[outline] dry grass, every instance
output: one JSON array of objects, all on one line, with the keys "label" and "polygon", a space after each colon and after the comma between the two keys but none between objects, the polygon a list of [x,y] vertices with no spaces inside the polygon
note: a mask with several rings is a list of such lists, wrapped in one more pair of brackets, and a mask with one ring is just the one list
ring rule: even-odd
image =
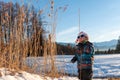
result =
[{"label": "dry grass", "polygon": [[120,80],[120,78],[110,78],[107,80]]},{"label": "dry grass", "polygon": [[[50,59],[49,64],[51,69],[50,70],[48,73],[48,75],[53,76],[58,76],[58,73],[55,65],[54,62],[55,61],[54,56],[57,52],[56,51],[55,34],[55,30],[56,24],[54,21],[54,13],[53,15],[54,9],[54,2],[51,0],[51,6],[52,6],[50,10],[51,10],[51,16],[52,24],[51,29],[49,32],[51,33],[47,33],[47,36],[44,32],[42,28],[43,25],[39,24],[39,20],[38,18],[39,16],[35,14],[34,10],[29,11],[24,5],[20,6],[17,3],[15,7],[18,9],[14,10],[13,8],[13,4],[11,2],[9,3],[4,3],[2,6],[0,17],[0,58],[0,67],[3,67],[11,69],[15,69],[16,71],[23,70],[30,71],[30,72],[34,71],[35,68],[36,70],[37,65],[33,65],[32,68],[32,69],[26,66],[26,64],[24,63],[28,55],[31,56],[38,57],[40,52],[44,57],[44,61],[45,69],[46,71],[46,65],[48,62],[47,57],[50,56]],[[44,39],[43,37],[44,34]],[[41,41],[42,39],[42,43]]]}]

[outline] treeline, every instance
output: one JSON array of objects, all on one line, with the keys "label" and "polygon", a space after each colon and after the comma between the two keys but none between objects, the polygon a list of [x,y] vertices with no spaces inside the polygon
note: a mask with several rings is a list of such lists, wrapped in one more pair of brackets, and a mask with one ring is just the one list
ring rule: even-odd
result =
[{"label": "treeline", "polygon": [[120,54],[120,36],[119,36],[117,44],[115,49],[109,49],[104,51],[100,51],[98,50],[94,53],[97,54]]},{"label": "treeline", "polygon": [[73,48],[70,44],[65,45],[57,44],[57,54],[60,55],[73,55],[74,54],[76,50],[74,46]]},{"label": "treeline", "polygon": [[[65,45],[59,44],[57,44],[57,48],[58,54],[72,55],[75,53],[76,53],[76,49],[75,46],[73,47],[69,44]],[[101,50],[97,49],[95,52],[95,54],[120,54],[120,38],[119,36],[118,42],[115,49]]]},{"label": "treeline", "polygon": [[[57,44],[57,51],[59,55],[74,55],[76,52],[76,48],[71,46],[69,45],[71,44],[65,45]],[[115,51],[117,50],[111,49],[107,49],[109,50],[104,50],[100,51],[100,50],[95,51],[95,54],[116,54],[120,53],[120,52]]]},{"label": "treeline", "polygon": [[99,51],[100,50],[95,51],[95,54],[115,54],[117,52],[113,49],[107,49],[109,50],[105,50]]}]

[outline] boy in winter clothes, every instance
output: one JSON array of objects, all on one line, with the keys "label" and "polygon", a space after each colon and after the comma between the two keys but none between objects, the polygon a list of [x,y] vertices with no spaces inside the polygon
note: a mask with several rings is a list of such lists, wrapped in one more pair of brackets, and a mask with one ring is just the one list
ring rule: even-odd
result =
[{"label": "boy in winter clothes", "polygon": [[92,43],[88,41],[88,35],[84,32],[80,32],[78,36],[76,41],[77,43],[76,48],[77,46],[77,51],[75,55],[71,60],[72,64],[73,63],[77,61],[78,73],[78,78],[81,80],[92,80],[92,73],[93,75],[92,67],[94,58],[93,54],[94,56],[94,51],[93,44]]}]

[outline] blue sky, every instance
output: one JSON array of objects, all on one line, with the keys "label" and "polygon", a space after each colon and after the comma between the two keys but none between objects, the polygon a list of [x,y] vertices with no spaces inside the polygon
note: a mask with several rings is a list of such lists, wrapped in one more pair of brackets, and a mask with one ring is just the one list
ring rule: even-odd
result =
[{"label": "blue sky", "polygon": [[60,18],[62,22],[58,23],[58,27],[57,28],[61,27],[60,30],[57,30],[57,35],[58,33],[57,40],[57,41],[68,42],[74,42],[78,33],[79,18],[78,14],[78,10],[80,7],[80,31],[84,31],[88,33],[90,40],[90,41],[95,42],[108,41],[114,39],[118,39],[118,37],[120,34],[120,5],[120,0],[68,0],[68,8],[64,14],[63,12]]},{"label": "blue sky", "polygon": [[[70,42],[74,43],[76,38],[79,31],[79,15],[78,11],[80,8],[80,31],[85,31],[89,36],[91,42],[97,42],[108,41],[114,39],[118,39],[118,38],[120,34],[120,0],[54,0],[55,2],[55,9],[56,9],[61,6],[63,7],[64,6],[68,5],[66,11],[62,12],[64,11],[59,10],[57,13],[57,19],[56,36],[56,41],[59,42]],[[47,10],[46,6],[48,6],[49,2],[49,0],[26,0],[25,1],[29,1],[29,4],[36,4],[34,5],[38,7],[36,8],[43,8]],[[16,1],[14,0],[4,0],[7,1]],[[15,0],[18,1],[24,1],[24,0]]]}]

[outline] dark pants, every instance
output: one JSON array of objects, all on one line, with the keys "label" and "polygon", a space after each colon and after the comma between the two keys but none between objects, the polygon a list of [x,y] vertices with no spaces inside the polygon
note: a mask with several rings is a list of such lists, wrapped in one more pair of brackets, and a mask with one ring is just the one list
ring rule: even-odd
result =
[{"label": "dark pants", "polygon": [[92,80],[92,75],[93,73],[92,69],[85,69],[81,70],[78,70],[78,78],[81,80]]}]

